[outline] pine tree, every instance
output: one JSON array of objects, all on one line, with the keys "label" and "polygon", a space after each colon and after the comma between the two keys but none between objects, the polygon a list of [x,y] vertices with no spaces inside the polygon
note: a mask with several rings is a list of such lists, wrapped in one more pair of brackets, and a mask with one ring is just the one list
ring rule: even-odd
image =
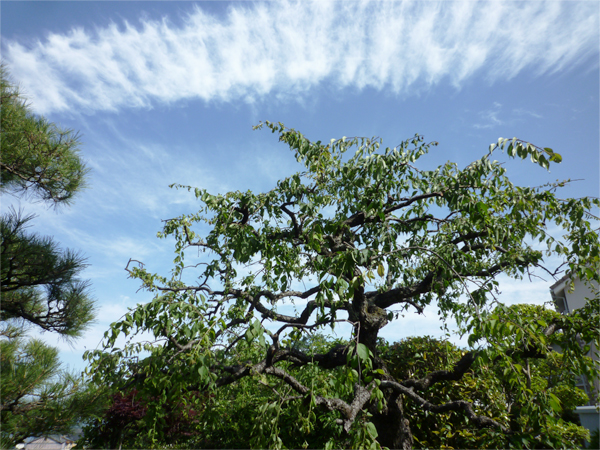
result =
[{"label": "pine tree", "polygon": [[[62,371],[57,350],[38,339],[27,338],[26,332],[29,327],[37,327],[43,330],[57,333],[68,339],[78,338],[94,317],[94,303],[89,292],[89,282],[79,279],[78,275],[86,265],[85,260],[79,253],[63,249],[51,238],[26,231],[34,217],[10,208],[0,219],[1,242],[0,247],[0,368],[2,376],[0,386],[0,416],[2,424],[0,445],[4,448],[11,446],[30,436],[68,432],[74,423],[94,406],[97,395],[85,387],[80,377]],[[41,117],[35,115],[9,76],[3,65],[0,69],[1,97],[1,134],[0,189],[2,193],[44,201],[54,206],[69,203],[75,194],[82,189],[87,169],[79,153],[79,139],[76,133],[63,129]]]}]

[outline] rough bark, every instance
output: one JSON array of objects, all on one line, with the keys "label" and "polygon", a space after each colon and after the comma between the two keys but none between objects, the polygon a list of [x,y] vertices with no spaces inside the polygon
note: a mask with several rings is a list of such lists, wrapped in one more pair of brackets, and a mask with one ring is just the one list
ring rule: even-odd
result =
[{"label": "rough bark", "polygon": [[401,395],[390,390],[384,390],[386,396],[387,404],[383,410],[373,415],[372,422],[376,427],[378,434],[378,440],[381,445],[393,449],[411,450],[413,445],[413,438],[408,419],[404,415],[404,407]]}]

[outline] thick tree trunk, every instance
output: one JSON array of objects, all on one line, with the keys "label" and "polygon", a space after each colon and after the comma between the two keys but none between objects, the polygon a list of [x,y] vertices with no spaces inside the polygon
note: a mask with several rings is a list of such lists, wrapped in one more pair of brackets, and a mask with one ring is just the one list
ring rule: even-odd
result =
[{"label": "thick tree trunk", "polygon": [[[402,396],[391,390],[385,390],[384,394],[387,401],[386,407],[381,412],[374,411],[372,421],[378,432],[378,440],[381,445],[391,449],[412,450],[413,439],[408,420],[404,416]],[[377,355],[377,341],[379,330],[388,323],[387,312],[383,309],[369,303],[364,296],[364,288],[355,293],[354,303],[355,315],[360,319],[360,328],[359,341],[368,347],[373,353]],[[374,363],[376,368],[382,368],[387,374],[387,369],[384,363],[376,356]]]},{"label": "thick tree trunk", "polygon": [[402,397],[397,393],[384,391],[387,399],[387,406],[380,412],[373,415],[372,422],[376,427],[378,434],[378,440],[381,445],[393,449],[411,450],[413,445],[413,439],[408,420],[404,416]]}]

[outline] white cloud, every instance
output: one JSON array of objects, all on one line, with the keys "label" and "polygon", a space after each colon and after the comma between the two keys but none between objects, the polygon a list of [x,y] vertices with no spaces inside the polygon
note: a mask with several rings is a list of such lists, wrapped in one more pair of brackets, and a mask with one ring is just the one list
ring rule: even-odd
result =
[{"label": "white cloud", "polygon": [[492,82],[509,79],[527,70],[536,75],[572,69],[598,52],[599,18],[597,2],[530,2],[297,2],[232,3],[224,17],[213,16],[196,5],[178,26],[165,18],[159,21],[143,18],[138,22],[93,29],[75,28],[62,34],[53,33],[30,46],[15,40],[4,40],[3,55],[13,74],[26,88],[37,112],[113,110],[129,107],[150,107],[156,103],[169,103],[187,99],[254,102],[263,98],[300,99],[307,90],[320,84],[329,83],[339,88],[386,90],[397,95],[409,95],[445,81],[459,88],[475,74],[480,73]]}]

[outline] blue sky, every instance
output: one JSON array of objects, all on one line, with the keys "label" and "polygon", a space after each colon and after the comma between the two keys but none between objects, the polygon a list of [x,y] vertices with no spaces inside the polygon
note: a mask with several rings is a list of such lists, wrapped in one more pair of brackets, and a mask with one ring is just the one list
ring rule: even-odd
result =
[{"label": "blue sky", "polygon": [[[82,275],[91,280],[99,308],[97,321],[81,340],[69,344],[45,333],[42,338],[60,347],[63,361],[72,368],[83,368],[81,357],[84,348],[95,348],[105,330],[129,308],[151,299],[123,270],[129,258],[145,261],[147,269],[167,275],[171,267],[172,242],[155,238],[163,220],[196,210],[194,196],[167,188],[170,183],[191,184],[215,193],[233,190],[269,191],[279,179],[299,170],[291,153],[269,132],[252,131],[252,126],[263,120],[280,121],[317,141],[345,136],[380,136],[389,147],[417,133],[441,144],[422,160],[422,167],[430,168],[451,160],[463,166],[482,156],[498,137],[518,137],[561,153],[564,162],[547,172],[529,162],[508,162],[509,175],[519,184],[533,186],[560,179],[577,179],[562,193],[564,197],[599,196],[599,56],[600,3],[595,1],[465,2],[335,2],[98,2],[2,1],[2,58],[37,112],[82,134],[82,155],[91,169],[88,189],[79,195],[72,207],[55,210],[3,195],[2,212],[12,204],[39,215],[33,229],[87,255],[90,266]],[[508,302],[547,302],[551,279],[515,282],[503,279],[501,298]],[[390,341],[412,334],[441,334],[434,309],[424,316],[395,321],[382,331]]]}]

